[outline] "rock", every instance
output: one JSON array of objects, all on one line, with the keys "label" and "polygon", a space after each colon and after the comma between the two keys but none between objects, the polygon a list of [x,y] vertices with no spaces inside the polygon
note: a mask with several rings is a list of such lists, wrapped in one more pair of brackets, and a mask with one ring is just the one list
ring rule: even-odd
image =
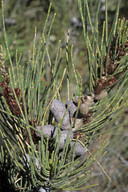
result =
[{"label": "rock", "polygon": [[[68,135],[68,131],[66,130],[65,130],[61,132],[60,141],[59,138],[59,134],[57,138],[58,142],[60,142],[60,149],[63,149],[64,147],[64,145]],[[73,139],[73,135],[72,130],[69,134],[70,139]]]},{"label": "rock", "polygon": [[[29,168],[29,164],[30,160],[29,154],[26,154],[27,158],[27,160],[25,156],[23,156],[23,163],[24,167],[26,164]],[[41,170],[41,167],[37,158],[35,156],[34,160],[35,158],[35,162],[32,158],[33,163],[36,164],[38,170]]]},{"label": "rock", "polygon": [[38,131],[41,131],[39,132],[35,132],[36,136],[41,137],[41,132],[43,132],[43,135],[50,137],[54,137],[53,138],[56,136],[57,132],[56,126],[55,128],[53,125],[45,125],[42,127],[43,126],[38,126],[36,127]]},{"label": "rock", "polygon": [[50,107],[50,110],[55,118],[58,124],[59,122],[60,124],[60,120],[63,119],[63,120],[60,127],[61,127],[62,130],[68,130],[70,127],[70,122],[69,113],[70,112],[66,111],[66,108],[64,104],[58,100],[53,100],[53,101]]},{"label": "rock", "polygon": [[77,107],[72,100],[66,102],[66,107],[69,107],[69,112],[70,116],[73,116],[76,111],[77,111]]},{"label": "rock", "polygon": [[82,147],[81,143],[77,142],[77,144],[75,141],[73,141],[71,142],[71,146],[72,148],[75,144],[76,143],[76,147],[75,148],[75,154],[78,156],[80,156],[87,152],[87,150],[83,145]]}]

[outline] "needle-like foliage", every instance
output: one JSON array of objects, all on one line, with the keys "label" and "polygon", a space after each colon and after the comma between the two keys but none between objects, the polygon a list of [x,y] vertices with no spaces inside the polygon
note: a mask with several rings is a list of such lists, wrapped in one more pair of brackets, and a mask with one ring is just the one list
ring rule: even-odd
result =
[{"label": "needle-like foliage", "polygon": [[[93,143],[93,137],[114,128],[112,124],[115,120],[125,108],[128,102],[127,97],[128,92],[127,83],[127,60],[128,38],[127,40],[128,30],[127,21],[118,19],[119,9],[119,0],[117,4],[117,9],[111,30],[108,29],[107,0],[106,1],[105,21],[103,22],[102,35],[98,27],[99,25],[100,1],[98,1],[95,20],[92,24],[91,16],[87,0],[82,1],[78,0],[78,5],[80,12],[83,25],[83,38],[85,42],[88,58],[89,80],[88,87],[82,83],[82,79],[79,73],[75,68],[73,60],[73,44],[70,52],[69,39],[70,30],[68,32],[66,46],[66,54],[62,57],[62,50],[59,40],[56,52],[55,62],[51,60],[48,45],[50,35],[56,14],[54,14],[51,20],[50,17],[51,3],[49,8],[45,24],[43,29],[42,36],[37,38],[37,32],[35,27],[35,32],[33,44],[33,50],[29,52],[28,62],[24,66],[20,64],[21,57],[16,50],[15,63],[11,58],[8,46],[7,37],[5,27],[3,1],[2,2],[3,33],[4,33],[6,49],[10,62],[10,66],[7,70],[2,47],[0,51],[0,88],[1,93],[0,102],[0,133],[1,139],[0,164],[1,177],[5,175],[10,186],[10,190],[27,191],[27,192],[36,190],[42,187],[54,190],[62,189],[67,190],[77,190],[93,186],[86,186],[85,184],[90,178],[92,174],[92,164],[97,163],[109,180],[110,178],[98,161],[105,153],[104,150],[108,143],[107,139],[99,143]],[[70,95],[70,72],[74,74],[78,90],[75,96]],[[61,91],[66,77],[67,79],[67,100],[64,105],[61,101]],[[66,59],[66,67],[60,77],[60,66],[64,56]],[[50,83],[45,82],[47,70],[48,66],[50,69]],[[88,33],[87,24],[91,29],[91,34]],[[49,20],[52,23],[47,27]],[[87,88],[85,93],[85,86]]]}]

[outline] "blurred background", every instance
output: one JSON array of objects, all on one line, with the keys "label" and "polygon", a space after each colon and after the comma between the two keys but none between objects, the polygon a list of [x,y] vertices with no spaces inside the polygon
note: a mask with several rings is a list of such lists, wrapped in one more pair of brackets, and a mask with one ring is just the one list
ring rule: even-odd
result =
[{"label": "blurred background", "polygon": [[[15,50],[17,49],[18,53],[22,52],[23,54],[21,61],[21,65],[25,65],[27,61],[28,57],[28,50],[32,50],[35,27],[36,25],[37,31],[37,38],[41,35],[48,10],[51,0],[4,0],[5,14],[5,21],[7,33],[10,52],[13,62],[15,62]],[[65,49],[68,29],[70,29],[69,42],[69,48],[72,43],[74,45],[73,56],[75,66],[78,70],[82,77],[84,84],[88,78],[87,58],[85,44],[83,38],[82,24],[79,11],[77,4],[77,0],[52,0],[52,7],[50,17],[48,24],[48,26],[55,12],[56,14],[55,21],[52,29],[48,44],[48,48],[50,53],[50,58],[53,63],[55,61],[56,53],[59,40],[61,40],[61,45],[62,51],[65,55]],[[111,181],[108,180],[99,166],[95,163],[94,169],[94,173],[91,178],[86,185],[87,186],[95,184],[99,184],[97,186],[79,191],[80,192],[128,192],[128,126],[123,126],[116,129],[103,135],[102,139],[109,137],[110,141],[108,146],[106,149],[107,153],[99,162],[107,173],[111,179]],[[112,24],[116,8],[117,2],[116,0],[112,0],[108,2],[108,15],[109,27]],[[128,20],[128,0],[122,0],[120,7],[120,18],[124,17]],[[105,0],[101,0],[101,10],[99,20],[99,30],[103,31],[102,30],[102,24],[104,20],[105,10]],[[95,16],[95,12],[97,7],[97,0],[89,0],[89,7],[91,12],[92,22]],[[128,117],[128,110],[125,110],[124,112],[115,123],[117,125],[121,122],[125,122]],[[0,22],[0,41],[4,48],[5,47],[3,34],[2,31],[2,22]],[[70,75],[71,82],[70,87],[72,95],[75,88],[75,84],[74,77]],[[48,69],[45,79],[41,80],[46,82],[44,83],[50,82],[50,73]],[[62,71],[65,65],[65,58],[62,62]],[[6,56],[6,65],[9,65],[9,61]],[[68,96],[63,93],[63,100]],[[88,25],[88,31],[91,29]]]}]

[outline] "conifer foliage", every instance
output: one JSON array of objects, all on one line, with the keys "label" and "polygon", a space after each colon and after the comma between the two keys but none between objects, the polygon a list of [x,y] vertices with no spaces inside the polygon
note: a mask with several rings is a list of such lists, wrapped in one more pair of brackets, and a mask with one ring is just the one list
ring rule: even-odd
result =
[{"label": "conifer foliage", "polygon": [[[46,30],[51,8],[51,3],[49,9],[42,35],[38,43],[35,31],[32,54],[30,53],[26,66],[20,66],[20,57],[16,51],[15,63],[12,62],[8,47],[7,38],[5,27],[3,1],[2,2],[3,31],[5,39],[6,51],[11,64],[7,69],[2,46],[0,48],[0,127],[1,142],[0,159],[0,177],[5,176],[9,187],[8,191],[37,191],[42,188],[46,191],[63,189],[66,190],[78,190],[81,188],[87,188],[86,183],[91,176],[92,172],[91,166],[96,163],[101,167],[108,179],[109,177],[98,161],[104,154],[104,150],[108,143],[107,140],[100,144],[96,150],[93,139],[96,135],[100,135],[106,131],[106,127],[110,130],[112,124],[119,115],[125,108],[128,102],[127,98],[128,90],[127,85],[128,34],[128,30],[127,21],[118,19],[119,9],[119,0],[118,3],[114,21],[110,31],[108,31],[107,0],[106,1],[105,21],[103,23],[102,38],[98,28],[98,20],[100,9],[100,0],[97,6],[96,18],[93,26],[87,0],[83,3],[78,0],[78,5],[80,12],[83,25],[83,39],[84,39],[88,57],[89,81],[89,86],[85,89],[86,85],[82,84],[82,79],[79,73],[75,68],[73,60],[73,44],[70,51],[69,41],[68,43],[69,33],[67,37],[66,52],[65,56],[67,63],[66,67],[63,72],[59,69],[63,58],[61,47],[59,42],[56,54],[56,58],[54,62],[50,60],[50,54],[48,48],[48,44],[49,38],[56,14],[53,15],[49,29]],[[70,95],[70,69],[74,74],[78,90],[74,95]],[[43,84],[42,79],[45,79],[46,71],[46,60],[48,60],[51,72],[51,82],[47,86]],[[65,78],[67,81],[67,89],[68,97],[66,101],[62,102],[61,95],[61,91]],[[91,29],[91,37],[88,33],[86,25],[89,25]],[[4,190],[6,183],[0,182],[1,190]],[[59,78],[61,72],[61,79]]]}]

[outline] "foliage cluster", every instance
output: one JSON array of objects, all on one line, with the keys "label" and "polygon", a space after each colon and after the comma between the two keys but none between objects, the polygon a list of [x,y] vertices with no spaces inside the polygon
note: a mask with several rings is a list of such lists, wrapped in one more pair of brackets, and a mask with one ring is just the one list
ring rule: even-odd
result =
[{"label": "foliage cluster", "polygon": [[[6,34],[4,17],[3,2],[2,3],[3,32],[7,54],[9,59],[10,67],[5,66],[6,59],[5,59],[2,46],[1,45],[0,60],[0,78],[1,96],[0,100],[1,126],[0,134],[4,145],[1,146],[0,159],[1,178],[4,174],[8,179],[10,186],[10,190],[31,191],[43,187],[48,187],[52,189],[77,190],[86,188],[92,186],[85,186],[85,183],[90,179],[92,172],[92,165],[96,162],[108,179],[109,177],[99,162],[99,159],[105,154],[104,149],[108,144],[108,140],[103,141],[103,139],[97,141],[97,146],[95,139],[99,134],[102,139],[102,134],[120,126],[122,124],[114,125],[115,120],[125,109],[128,103],[127,96],[128,92],[127,83],[127,66],[128,32],[127,21],[118,19],[119,11],[119,0],[118,2],[113,24],[109,33],[108,18],[108,4],[106,0],[105,21],[103,22],[102,33],[99,30],[99,16],[101,3],[99,0],[96,8],[96,14],[94,22],[91,18],[88,1],[86,0],[82,3],[81,0],[77,0],[83,28],[83,37],[85,44],[88,64],[89,78],[88,84],[83,83],[80,75],[74,64],[73,53],[73,45],[69,45],[70,30],[68,31],[66,39],[66,48],[65,57],[62,48],[61,40],[59,41],[56,51],[55,60],[50,57],[49,41],[51,36],[51,30],[54,25],[55,15],[51,18],[50,14],[51,8],[51,3],[48,9],[48,12],[41,36],[37,35],[36,27],[32,50],[28,55],[28,60],[24,66],[19,63],[23,62],[22,57],[16,51],[15,56],[15,61],[10,53],[8,43],[8,39]],[[70,91],[71,73],[73,72],[76,83],[76,89],[73,97]],[[65,82],[68,102],[62,103],[62,96],[63,82]],[[53,133],[45,133],[50,126]],[[65,125],[65,118],[69,118],[70,123]],[[46,82],[48,70],[50,75],[50,80]],[[127,124],[124,121],[122,125]],[[80,151],[84,149],[84,153]],[[65,63],[63,67],[60,66]],[[65,135],[65,128],[67,131]],[[77,152],[79,146],[79,153]]]}]

